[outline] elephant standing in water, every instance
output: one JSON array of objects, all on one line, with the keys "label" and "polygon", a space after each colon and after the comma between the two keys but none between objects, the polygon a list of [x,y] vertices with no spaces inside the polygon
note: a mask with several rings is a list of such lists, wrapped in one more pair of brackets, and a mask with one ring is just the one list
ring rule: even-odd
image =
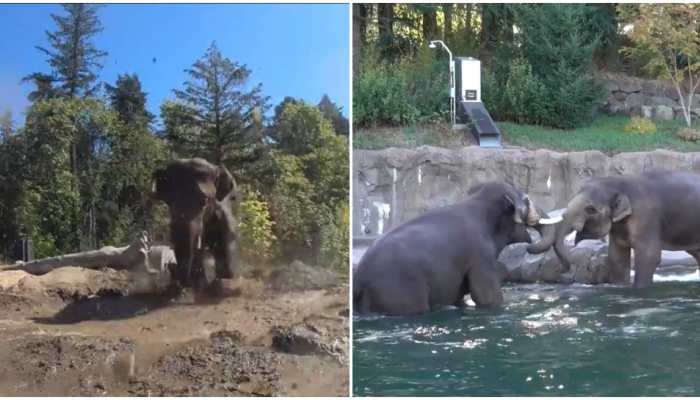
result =
[{"label": "elephant standing in water", "polygon": [[[467,201],[452,206],[431,211],[392,229],[369,248],[358,265],[353,282],[353,300],[355,309],[360,313],[374,312],[395,315],[423,313],[442,305],[462,305],[464,296],[469,292],[477,306],[483,307],[500,305],[503,301],[501,290],[501,277],[496,267],[497,256],[507,244],[519,242],[530,242],[527,225],[546,231],[554,229],[554,225],[542,226],[538,224],[541,214],[527,196],[510,185],[498,182],[477,184],[469,190]],[[553,236],[542,230],[543,236]]]},{"label": "elephant standing in water", "polygon": [[565,269],[568,270],[573,262],[571,251],[564,243],[564,238],[573,231],[577,231],[575,244],[584,239],[601,238],[609,234],[608,264],[610,271],[610,281],[614,283],[629,283],[631,272],[631,250],[634,249],[635,261],[634,287],[641,288],[652,284],[654,271],[659,266],[662,250],[685,250],[700,263],[700,187],[700,175],[684,172],[655,171],[633,176],[605,177],[589,179],[569,203],[556,229],[556,234],[535,245],[544,250],[553,243]]},{"label": "elephant standing in water", "polygon": [[227,169],[221,166],[217,167],[200,158],[174,160],[154,174],[153,197],[164,202],[169,206],[171,239],[177,262],[176,277],[182,287],[193,286],[200,288],[206,284],[205,268],[214,264],[217,278],[232,279],[238,275],[238,261],[237,225],[232,214],[232,203],[235,199],[237,191],[235,181]]}]

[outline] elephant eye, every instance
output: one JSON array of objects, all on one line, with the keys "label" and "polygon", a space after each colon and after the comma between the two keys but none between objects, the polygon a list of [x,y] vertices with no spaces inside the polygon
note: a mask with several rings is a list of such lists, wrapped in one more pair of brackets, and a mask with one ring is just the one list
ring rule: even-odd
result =
[{"label": "elephant eye", "polygon": [[597,213],[597,209],[593,206],[591,205],[589,205],[585,207],[585,212],[590,215],[595,214]]}]

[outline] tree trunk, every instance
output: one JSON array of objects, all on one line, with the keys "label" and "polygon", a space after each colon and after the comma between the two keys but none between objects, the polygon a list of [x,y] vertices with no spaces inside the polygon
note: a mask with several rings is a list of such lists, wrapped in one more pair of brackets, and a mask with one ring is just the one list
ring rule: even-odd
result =
[{"label": "tree trunk", "polygon": [[353,4],[353,51],[352,55],[353,59],[353,77],[357,74],[359,69],[361,53],[361,49],[365,43],[367,20],[368,15],[367,10],[368,5],[362,4]]},{"label": "tree trunk", "polygon": [[469,4],[464,5],[465,9],[465,13],[464,36],[465,40],[469,43],[473,41],[472,18],[473,8],[473,4],[469,3]]},{"label": "tree trunk", "polygon": [[444,4],[442,5],[444,17],[444,23],[443,40],[448,43],[451,42],[453,30],[452,24],[453,24],[453,4]]},{"label": "tree trunk", "polygon": [[423,12],[422,18],[423,22],[423,37],[426,42],[437,38],[437,25],[436,12],[434,6],[428,6]]},{"label": "tree trunk", "polygon": [[393,32],[394,10],[394,4],[389,3],[377,4],[378,10],[378,23],[380,44],[384,47],[391,47],[393,44]]}]

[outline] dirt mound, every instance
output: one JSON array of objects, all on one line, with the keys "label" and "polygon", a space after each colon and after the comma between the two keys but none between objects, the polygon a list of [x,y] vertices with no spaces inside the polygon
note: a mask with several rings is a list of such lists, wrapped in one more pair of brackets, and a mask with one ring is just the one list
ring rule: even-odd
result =
[{"label": "dirt mound", "polygon": [[273,268],[265,279],[267,287],[277,292],[285,292],[309,290],[319,290],[337,286],[343,280],[339,273],[331,269],[317,266],[309,266],[300,261],[295,261],[287,265]]},{"label": "dirt mound", "polygon": [[134,349],[134,343],[125,338],[112,338],[90,337],[75,335],[58,336],[40,335],[31,335],[14,339],[14,343],[8,346],[9,353],[1,358],[6,361],[0,367],[0,382],[14,382],[14,388],[7,387],[0,390],[5,395],[13,395],[13,389],[24,395],[45,395],[58,392],[68,393],[72,396],[105,396],[109,389],[106,382],[113,381],[120,360],[132,353]]},{"label": "dirt mound", "polygon": [[263,348],[247,346],[241,343],[242,335],[235,331],[220,331],[212,334],[208,341],[188,345],[177,352],[165,355],[152,366],[141,379],[133,382],[129,394],[141,396],[211,396],[252,395],[271,396],[277,394],[280,375],[276,367],[280,363],[276,356]]}]

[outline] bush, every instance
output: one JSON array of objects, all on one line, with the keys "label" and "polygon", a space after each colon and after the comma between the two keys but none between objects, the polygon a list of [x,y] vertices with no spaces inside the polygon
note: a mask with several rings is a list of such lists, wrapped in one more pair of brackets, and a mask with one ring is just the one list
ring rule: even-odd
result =
[{"label": "bush", "polygon": [[654,122],[647,118],[642,117],[638,116],[633,116],[630,120],[624,127],[624,131],[628,133],[639,134],[652,134],[656,132],[657,128]]},{"label": "bush", "polygon": [[244,200],[240,205],[240,221],[239,228],[241,240],[241,254],[247,261],[260,262],[265,262],[271,260],[276,253],[275,245],[277,240],[273,232],[273,228],[274,222],[272,221],[267,203],[263,200],[258,192],[248,192]]},{"label": "bush", "polygon": [[347,270],[349,262],[349,231],[350,227],[349,216],[349,207],[347,203],[343,201],[337,208],[334,213],[326,212],[320,220],[321,225],[320,230],[321,242],[319,258],[319,262],[325,265],[343,270]]},{"label": "bush", "polygon": [[363,64],[362,71],[356,79],[353,95],[353,119],[355,124],[359,126],[382,125],[399,125],[412,123],[417,119],[418,111],[409,101],[407,85],[404,79],[400,66],[393,68],[387,65],[376,64],[371,60]]},{"label": "bush", "polygon": [[446,121],[449,114],[448,67],[447,60],[436,56],[436,52],[425,45],[418,50],[415,58],[396,59],[391,63],[383,62],[370,52],[363,56],[363,61],[358,75],[354,80],[353,105],[353,121],[356,126],[399,125]]}]

